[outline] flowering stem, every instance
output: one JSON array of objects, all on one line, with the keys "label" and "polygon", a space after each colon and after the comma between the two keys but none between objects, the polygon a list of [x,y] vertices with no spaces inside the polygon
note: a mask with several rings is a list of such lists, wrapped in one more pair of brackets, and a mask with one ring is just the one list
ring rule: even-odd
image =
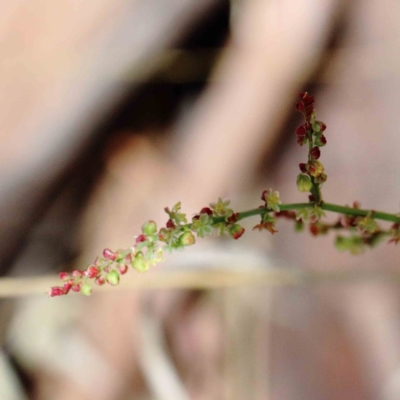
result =
[{"label": "flowering stem", "polygon": [[[98,257],[85,271],[75,270],[70,274],[62,271],[59,276],[64,286],[53,286],[49,293],[51,297],[65,295],[70,291],[79,292],[89,296],[92,291],[90,280],[99,285],[107,283],[114,286],[119,284],[120,276],[126,273],[130,266],[138,272],[146,272],[150,266],[162,261],[163,249],[169,251],[182,249],[195,243],[196,237],[203,238],[216,232],[220,235],[227,234],[236,240],[244,234],[245,228],[236,222],[252,216],[261,216],[261,221],[252,229],[266,230],[273,234],[278,231],[275,228],[276,218],[282,217],[294,220],[296,231],[301,231],[307,222],[310,233],[315,236],[327,233],[331,230],[338,231],[344,229],[349,231],[349,235],[336,235],[335,244],[339,251],[349,251],[353,254],[360,254],[366,246],[373,247],[386,236],[390,237],[389,243],[400,243],[400,215],[359,208],[359,204],[355,202],[353,208],[324,202],[321,193],[321,187],[327,179],[324,166],[319,160],[322,148],[327,142],[324,132],[327,126],[321,121],[316,120],[316,112],[314,108],[314,97],[303,91],[300,95],[301,100],[296,104],[296,110],[303,114],[305,122],[296,129],[297,143],[302,146],[308,143],[308,154],[307,163],[299,163],[300,172],[296,180],[299,192],[309,192],[309,202],[282,204],[278,192],[271,189],[262,191],[261,199],[264,204],[255,209],[236,213],[229,207],[230,201],[219,198],[217,203],[210,203],[209,207],[204,207],[188,221],[186,214],[181,211],[181,202],[176,203],[171,209],[167,207],[164,209],[169,218],[165,226],[158,230],[156,222],[151,220],[142,225],[142,234],[135,237],[135,242],[129,249],[113,251],[105,248],[102,257]],[[326,215],[323,210],[341,214],[336,222],[325,222],[321,219]],[[387,230],[381,229],[376,220],[388,221],[395,223]]]}]

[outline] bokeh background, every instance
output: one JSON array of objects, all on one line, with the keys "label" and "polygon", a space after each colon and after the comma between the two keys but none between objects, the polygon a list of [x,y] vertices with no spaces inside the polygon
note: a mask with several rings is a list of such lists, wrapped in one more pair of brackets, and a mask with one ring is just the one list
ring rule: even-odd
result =
[{"label": "bokeh background", "polygon": [[306,150],[297,146],[294,131],[301,119],[293,110],[300,90],[314,93],[318,115],[327,125],[327,144],[321,155],[328,175],[323,194],[330,202],[344,204],[360,201],[363,207],[397,212],[400,207],[399,153],[400,143],[400,4],[394,0],[200,0],[15,0],[3,2],[0,17],[0,384],[0,400],[115,400],[241,400],[245,399],[288,400],[396,400],[400,398],[400,292],[399,247],[386,244],[357,256],[335,251],[332,238],[294,233],[292,224],[280,220],[276,236],[250,231],[257,221],[245,221],[246,234],[238,241],[212,237],[181,253],[166,256],[166,261],[144,276],[131,271],[118,288],[98,289],[90,298],[74,295],[51,299],[44,293],[57,282],[58,271],[85,268],[105,248],[129,248],[144,221],[154,219],[161,225],[167,221],[162,209],[181,201],[189,216],[219,197],[229,198],[237,211],[258,207],[262,189],[277,188],[284,202],[304,201],[306,196],[297,192],[295,180]]}]

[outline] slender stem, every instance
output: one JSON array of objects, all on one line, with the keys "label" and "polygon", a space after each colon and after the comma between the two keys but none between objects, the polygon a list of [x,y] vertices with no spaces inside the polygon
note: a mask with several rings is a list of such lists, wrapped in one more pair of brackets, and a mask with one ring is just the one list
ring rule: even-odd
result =
[{"label": "slender stem", "polygon": [[[328,211],[357,217],[358,216],[366,216],[370,215],[374,219],[388,221],[400,224],[400,217],[394,214],[371,210],[359,209],[337,205],[329,203],[322,202],[319,206],[324,210]],[[312,207],[316,204],[309,202],[311,203],[303,203],[281,204],[279,208],[283,211],[293,210],[297,210],[309,207]],[[272,212],[264,208],[251,209],[253,210],[244,211],[239,213],[238,220],[241,220],[253,216],[261,215],[267,212]],[[215,218],[213,222],[217,223],[221,222],[225,219],[221,218]]]},{"label": "slender stem", "polygon": [[391,222],[400,223],[400,217],[397,215],[378,211],[358,209],[347,207],[337,205],[323,202],[320,207],[325,210],[348,215],[359,216],[366,216],[370,215],[372,219],[377,219]]}]

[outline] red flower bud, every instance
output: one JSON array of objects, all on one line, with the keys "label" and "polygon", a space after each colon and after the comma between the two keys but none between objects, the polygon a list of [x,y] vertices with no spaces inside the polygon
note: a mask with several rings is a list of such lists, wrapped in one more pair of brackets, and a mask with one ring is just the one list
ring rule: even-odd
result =
[{"label": "red flower bud", "polygon": [[295,109],[298,111],[302,112],[304,110],[304,106],[305,107],[303,102],[301,101],[300,101],[296,104]]},{"label": "red flower bud", "polygon": [[305,125],[302,125],[298,127],[295,132],[297,136],[306,136],[307,132]]},{"label": "red flower bud", "polygon": [[105,283],[105,279],[102,277],[97,277],[95,280],[95,284],[99,285],[100,286],[104,285]]},{"label": "red flower bud", "polygon": [[61,280],[65,280],[64,281],[69,279],[69,276],[67,272],[61,272],[59,273],[59,277]]},{"label": "red flower bud", "polygon": [[232,224],[238,221],[239,213],[234,213],[229,217],[227,218],[227,222],[228,224]]},{"label": "red flower bud", "polygon": [[111,250],[107,248],[103,250],[103,257],[106,259],[113,261],[115,261],[116,257],[117,257],[116,253]]},{"label": "red flower bud", "polygon": [[93,265],[92,265],[90,266],[89,266],[86,272],[86,276],[87,276],[91,279],[95,278],[99,275],[100,271],[98,268]]},{"label": "red flower bud", "polygon": [[64,294],[68,294],[72,286],[73,285],[69,282],[65,282],[67,283],[64,283],[63,287],[64,291]]},{"label": "red flower bud", "polygon": [[262,201],[266,201],[266,198],[268,197],[266,197],[268,194],[269,193],[268,190],[264,190],[262,193],[261,198]]},{"label": "red flower bud", "polygon": [[54,286],[56,287],[51,287],[50,292],[49,290],[49,294],[51,297],[60,296],[66,294],[64,288],[62,287]]},{"label": "red flower bud", "polygon": [[148,238],[144,235],[143,234],[139,235],[136,239],[136,243],[145,242],[147,239]]},{"label": "red flower bud", "polygon": [[302,146],[307,143],[307,136],[297,136],[297,143],[301,146]]},{"label": "red flower bud", "polygon": [[209,207],[205,207],[201,209],[200,214],[206,213],[207,214],[210,216],[212,216],[213,212],[212,211]]},{"label": "red flower bud", "polygon": [[234,224],[233,226],[229,228],[229,232],[232,237],[236,240],[238,239],[244,234],[245,230],[242,226],[238,224]]},{"label": "red flower bud", "polygon": [[308,96],[308,95],[305,97],[303,97],[303,101],[306,106],[312,105],[315,101],[315,100],[314,96]]},{"label": "red flower bud", "polygon": [[73,270],[72,272],[72,276],[76,278],[82,277],[83,275],[82,271],[78,270]]},{"label": "red flower bud", "polygon": [[170,229],[175,229],[176,227],[174,223],[171,219],[169,219],[166,224],[166,227]]},{"label": "red flower bud", "polygon": [[305,163],[301,163],[300,162],[299,167],[302,173],[306,173],[307,172],[306,165]]},{"label": "red flower bud", "polygon": [[321,153],[319,147],[315,146],[316,147],[313,147],[310,153],[312,158],[316,160],[320,158]]},{"label": "red flower bud", "polygon": [[79,283],[77,284],[73,284],[71,288],[72,291],[76,292],[80,292],[82,284],[83,283]]},{"label": "red flower bud", "polygon": [[120,273],[123,275],[128,271],[128,265],[124,264],[120,264],[118,267]]}]

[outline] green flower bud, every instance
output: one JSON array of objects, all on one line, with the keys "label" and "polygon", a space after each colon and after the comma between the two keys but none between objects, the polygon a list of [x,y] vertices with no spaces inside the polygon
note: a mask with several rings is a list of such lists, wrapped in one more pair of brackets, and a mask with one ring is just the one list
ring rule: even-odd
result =
[{"label": "green flower bud", "polygon": [[87,283],[83,283],[83,285],[81,287],[81,293],[87,296],[90,296],[92,292],[92,287]]},{"label": "green flower bud", "polygon": [[229,232],[232,237],[236,240],[240,238],[243,234],[245,231],[245,230],[242,226],[238,224],[235,224],[229,228]]},{"label": "green flower bud", "polygon": [[149,263],[148,261],[144,259],[143,254],[140,252],[136,254],[132,261],[132,267],[139,272],[146,272],[149,268]]},{"label": "green flower bud", "polygon": [[316,177],[320,176],[324,171],[324,167],[322,163],[320,161],[316,160],[312,160],[307,163],[306,167],[311,176]]},{"label": "green flower bud", "polygon": [[310,191],[312,187],[312,183],[310,178],[308,175],[304,174],[299,174],[297,177],[297,186],[299,191],[302,192],[308,192]]},{"label": "green flower bud", "polygon": [[194,244],[195,242],[195,238],[193,234],[189,231],[187,231],[180,235],[179,239],[179,243],[184,246],[189,246]]},{"label": "green flower bud", "polygon": [[154,235],[157,231],[157,226],[155,222],[151,220],[143,224],[142,229],[143,234],[148,235]]},{"label": "green flower bud", "polygon": [[112,270],[106,275],[106,279],[109,284],[113,286],[115,286],[119,284],[120,276],[118,272],[114,270]]}]

